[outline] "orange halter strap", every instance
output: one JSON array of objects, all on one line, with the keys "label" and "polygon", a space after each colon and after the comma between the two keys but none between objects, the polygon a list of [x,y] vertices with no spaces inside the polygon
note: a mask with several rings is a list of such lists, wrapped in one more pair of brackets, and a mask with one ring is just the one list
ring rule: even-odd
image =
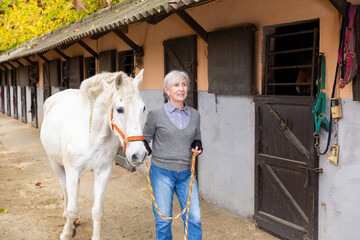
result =
[{"label": "orange halter strap", "polygon": [[[114,131],[114,128],[120,135],[123,139],[124,141],[123,146],[124,154],[126,151],[126,146],[128,142],[137,141],[143,141],[144,139],[144,137],[142,136],[138,136],[126,137],[126,136],[114,122],[113,124],[113,114],[112,110],[110,110],[110,114],[111,124],[112,131]],[[113,94],[111,93],[110,103],[112,102],[112,98]]]}]

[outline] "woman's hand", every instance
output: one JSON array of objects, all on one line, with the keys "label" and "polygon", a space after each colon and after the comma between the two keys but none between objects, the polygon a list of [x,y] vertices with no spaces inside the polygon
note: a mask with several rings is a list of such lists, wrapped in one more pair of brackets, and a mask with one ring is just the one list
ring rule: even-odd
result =
[{"label": "woman's hand", "polygon": [[198,150],[198,146],[196,146],[195,149],[193,148],[190,150],[194,153],[196,153],[196,155],[200,155],[202,152],[202,150]]}]

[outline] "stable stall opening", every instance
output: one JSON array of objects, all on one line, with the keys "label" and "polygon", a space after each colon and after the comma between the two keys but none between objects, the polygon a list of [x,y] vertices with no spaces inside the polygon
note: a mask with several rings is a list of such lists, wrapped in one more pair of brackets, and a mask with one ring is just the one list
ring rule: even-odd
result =
[{"label": "stable stall opening", "polygon": [[61,90],[66,89],[70,88],[69,87],[70,78],[69,67],[69,61],[63,61],[61,66],[62,70],[61,73],[62,71],[61,86]]},{"label": "stable stall opening", "polygon": [[264,93],[267,95],[287,95],[308,96],[312,96],[316,95],[315,79],[317,74],[318,49],[319,41],[319,20],[313,20],[306,22],[291,24],[275,27],[271,27],[271,34],[267,35],[266,40],[266,65],[264,83]]},{"label": "stable stall opening", "polygon": [[96,62],[95,57],[89,57],[85,58],[85,79],[89,78],[95,75],[96,73]]},{"label": "stable stall opening", "polygon": [[126,73],[127,75],[131,77],[135,77],[134,56],[134,51],[132,50],[128,50],[130,51],[122,51],[118,52],[118,71],[122,71]]}]

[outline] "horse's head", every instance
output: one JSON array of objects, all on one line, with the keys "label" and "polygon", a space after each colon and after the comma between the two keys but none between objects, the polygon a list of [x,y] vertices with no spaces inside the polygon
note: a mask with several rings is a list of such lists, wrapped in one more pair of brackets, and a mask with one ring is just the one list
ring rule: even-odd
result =
[{"label": "horse's head", "polygon": [[129,165],[134,167],[142,164],[146,156],[146,149],[143,142],[141,121],[143,117],[143,113],[145,110],[145,106],[138,89],[143,77],[143,70],[141,70],[139,74],[133,79],[129,77],[123,72],[119,72],[116,77],[114,90],[111,97],[111,102],[110,106],[111,110],[110,125],[113,131],[119,138],[122,145]]}]

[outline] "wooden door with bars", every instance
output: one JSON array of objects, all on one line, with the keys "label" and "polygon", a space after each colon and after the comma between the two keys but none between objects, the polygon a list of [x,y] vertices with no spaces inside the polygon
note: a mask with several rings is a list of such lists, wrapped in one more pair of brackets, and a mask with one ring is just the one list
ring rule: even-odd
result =
[{"label": "wooden door with bars", "polygon": [[254,218],[258,226],[284,239],[297,239],[316,240],[318,232],[318,175],[323,171],[319,168],[319,163],[314,146],[314,118],[312,113],[315,91],[315,79],[317,71],[318,41],[318,32],[319,22],[315,20],[305,22],[285,25],[272,28],[273,32],[267,36],[265,71],[263,85],[264,95],[255,98],[255,212]]}]

